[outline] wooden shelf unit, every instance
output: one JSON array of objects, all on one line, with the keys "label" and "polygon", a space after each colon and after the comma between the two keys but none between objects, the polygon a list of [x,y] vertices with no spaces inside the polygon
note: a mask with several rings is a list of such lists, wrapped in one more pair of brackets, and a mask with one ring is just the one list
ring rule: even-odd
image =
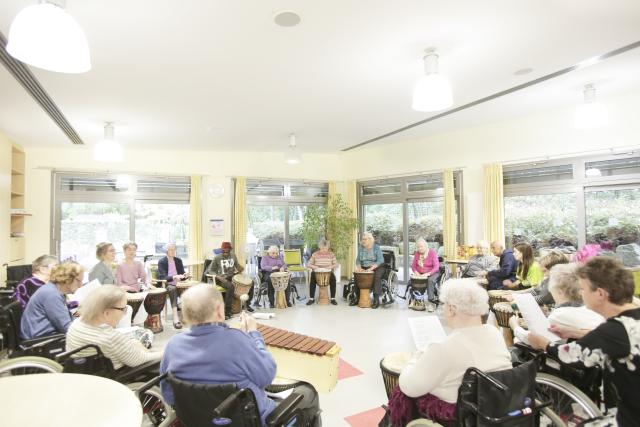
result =
[{"label": "wooden shelf unit", "polygon": [[[25,209],[25,154],[18,146],[12,146],[12,153],[11,176],[11,209]],[[25,226],[25,217],[31,215],[24,213],[11,213],[9,249],[9,262],[14,263],[25,263],[25,240],[24,236]]]}]

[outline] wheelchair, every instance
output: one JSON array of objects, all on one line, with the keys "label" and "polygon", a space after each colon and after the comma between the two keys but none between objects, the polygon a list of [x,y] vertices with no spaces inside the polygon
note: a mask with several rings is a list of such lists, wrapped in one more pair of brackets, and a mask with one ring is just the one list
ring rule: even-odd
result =
[{"label": "wheelchair", "polygon": [[[254,284],[254,293],[253,306],[258,307],[267,308],[268,302],[268,284],[263,278],[263,274],[260,265],[262,258],[261,256],[256,256],[256,260],[258,268],[255,280],[258,284]],[[289,284],[290,294],[290,300],[288,301],[293,306],[295,306],[296,301],[300,301],[302,298],[299,294],[296,286],[290,282]]]},{"label": "wheelchair", "polygon": [[[396,266],[395,255],[393,251],[386,250],[382,250],[384,258],[384,266],[386,270],[381,279],[381,286],[380,305],[385,306],[393,304],[398,296],[397,292],[398,284],[398,278],[397,274],[398,270]],[[352,277],[347,284],[344,285],[343,292],[343,298],[352,306],[358,304],[359,290],[355,284],[354,278]]]},{"label": "wheelchair", "polygon": [[[171,426],[177,421],[186,427],[193,427],[219,425],[245,427],[261,427],[260,415],[254,394],[250,389],[238,389],[235,384],[208,384],[192,383],[178,379],[170,373],[166,373],[149,381],[136,391],[144,408],[149,389],[157,388],[161,381],[166,380],[172,388],[175,402],[174,407],[162,414],[161,426]],[[294,392],[281,402],[266,420],[266,425],[270,427],[301,426],[314,426],[319,420],[320,413],[310,416],[306,414],[298,407],[304,396]]]},{"label": "wheelchair", "polygon": [[[434,303],[436,307],[440,304],[439,297],[439,290],[444,283],[452,277],[451,269],[449,265],[445,263],[443,258],[439,257],[440,266],[439,269],[439,276],[434,289]],[[415,290],[412,286],[410,279],[402,296],[398,295],[397,297],[407,301],[407,307],[411,307],[414,302],[418,300],[424,300],[426,291]]]}]

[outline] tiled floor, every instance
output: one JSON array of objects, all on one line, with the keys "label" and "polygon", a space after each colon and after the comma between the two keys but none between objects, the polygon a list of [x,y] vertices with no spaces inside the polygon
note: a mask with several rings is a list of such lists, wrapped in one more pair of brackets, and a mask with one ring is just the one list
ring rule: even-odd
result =
[{"label": "tiled floor", "polygon": [[[284,310],[261,310],[277,312],[275,319],[260,321],[265,324],[316,337],[337,342],[342,349],[340,355],[343,362],[339,373],[342,378],[332,392],[320,395],[321,407],[323,411],[323,425],[332,427],[347,426],[359,427],[375,426],[384,413],[378,408],[387,401],[379,366],[380,359],[389,353],[400,351],[413,351],[414,347],[406,318],[414,316],[432,315],[425,312],[418,312],[406,309],[403,301],[377,310],[350,307],[338,297],[339,305],[319,306],[315,304],[309,307],[300,302],[296,307]],[[162,347],[175,332],[170,322],[167,322],[163,333],[157,335],[154,347]]]}]

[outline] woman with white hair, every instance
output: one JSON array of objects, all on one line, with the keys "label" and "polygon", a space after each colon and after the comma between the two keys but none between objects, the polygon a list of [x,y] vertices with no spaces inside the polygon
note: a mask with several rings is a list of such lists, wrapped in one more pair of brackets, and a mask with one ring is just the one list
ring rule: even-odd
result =
[{"label": "woman with white hair", "polygon": [[382,278],[386,271],[383,254],[379,245],[376,244],[373,235],[369,232],[365,232],[362,237],[361,244],[358,248],[358,252],[356,262],[356,272],[369,271],[374,271],[374,282],[373,286],[374,300],[371,308],[376,310],[379,306],[379,299],[382,292]]},{"label": "woman with white hair", "polygon": [[439,268],[440,266],[437,253],[428,247],[425,238],[418,238],[416,241],[416,250],[414,254],[411,268],[412,270],[412,281],[414,276],[427,279],[428,312],[433,312],[435,309],[435,289],[437,281],[440,276]]},{"label": "woman with white hair", "polygon": [[318,246],[319,249],[313,253],[308,263],[308,267],[312,269],[310,280],[309,300],[306,305],[312,305],[315,301],[315,294],[317,283],[316,274],[316,270],[321,268],[331,270],[330,281],[330,301],[332,305],[337,305],[337,302],[335,298],[336,290],[336,278],[334,272],[338,265],[337,259],[334,253],[330,251],[330,242],[324,238],[319,241]]},{"label": "woman with white hair", "polygon": [[501,334],[496,328],[482,323],[482,317],[489,309],[487,292],[472,279],[453,279],[446,282],[441,288],[440,299],[443,303],[443,320],[453,330],[444,341],[431,343],[425,348],[419,349],[402,371],[399,378],[399,386],[393,392],[389,402],[391,421],[394,426],[404,426],[412,417],[414,406],[421,415],[434,421],[442,423],[454,420],[457,397],[464,373],[471,366],[486,372],[508,369],[512,367],[509,353]]},{"label": "woman with white hair", "polygon": [[[66,339],[66,350],[70,351],[88,344],[96,344],[105,356],[111,360],[115,369],[119,369],[125,366],[132,367],[138,366],[151,361],[160,361],[162,357],[162,351],[149,351],[142,345],[140,341],[128,333],[118,331],[116,327],[127,311],[127,298],[124,290],[114,285],[106,285],[92,291],[79,306],[80,318],[74,321],[69,328]],[[96,352],[90,348],[79,352],[73,357],[82,357],[91,355]]]},{"label": "woman with white hair", "polygon": [[[267,283],[268,297],[271,309],[275,307],[275,291],[271,279],[271,273],[276,272],[283,272],[287,270],[287,267],[283,259],[277,246],[270,246],[267,251],[267,255],[261,258],[260,267],[262,274],[263,281]],[[291,307],[290,296],[290,286],[287,286],[285,292],[285,296],[288,306]]]}]

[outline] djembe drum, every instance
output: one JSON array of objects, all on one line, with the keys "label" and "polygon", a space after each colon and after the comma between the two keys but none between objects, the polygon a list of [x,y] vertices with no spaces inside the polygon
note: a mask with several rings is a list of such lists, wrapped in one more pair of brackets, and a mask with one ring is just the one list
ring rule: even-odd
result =
[{"label": "djembe drum", "polygon": [[494,305],[492,309],[495,314],[497,323],[501,327],[506,328],[510,328],[509,319],[515,314],[513,309],[511,303],[507,302],[499,302]]},{"label": "djembe drum", "polygon": [[240,297],[249,293],[253,285],[253,281],[251,277],[247,275],[241,274],[237,274],[233,276],[232,281],[234,288],[234,297],[232,301],[232,313],[235,314],[240,313],[242,309],[242,303]]},{"label": "djembe drum", "polygon": [[127,304],[132,307],[132,312],[131,323],[133,324],[135,318],[145,298],[145,292],[131,293],[127,292],[126,294],[127,300]]},{"label": "djembe drum", "polygon": [[384,357],[380,362],[380,367],[386,392],[388,399],[390,398],[394,388],[398,387],[399,376],[402,370],[408,363],[412,356],[412,354],[407,352],[399,352],[395,353],[392,353]]},{"label": "djembe drum", "polygon": [[492,308],[496,303],[503,302],[508,302],[504,296],[505,295],[509,293],[509,291],[505,290],[490,290],[488,291],[489,301],[489,307]]},{"label": "djembe drum", "polygon": [[198,281],[190,280],[184,280],[186,281],[181,281],[176,284],[176,289],[178,297],[180,297],[186,290],[195,285],[199,283]]},{"label": "djembe drum", "polygon": [[333,274],[331,269],[317,268],[319,269],[314,270],[316,281],[319,287],[318,305],[329,305],[329,294],[328,289],[330,282],[331,274]]},{"label": "djembe drum", "polygon": [[413,310],[420,311],[425,311],[425,305],[424,296],[427,288],[428,280],[428,276],[416,275],[412,275],[410,281],[411,279],[411,291],[409,308]]},{"label": "djembe drum", "polygon": [[273,287],[276,292],[276,309],[282,309],[287,308],[287,303],[285,293],[285,291],[289,285],[290,276],[290,272],[274,272],[270,275]]},{"label": "djembe drum", "polygon": [[147,318],[144,323],[144,326],[155,333],[159,333],[163,331],[161,316],[161,313],[164,308],[166,303],[167,291],[163,288],[156,288],[154,289],[150,289],[144,301],[144,307],[148,314]]},{"label": "djembe drum", "polygon": [[359,294],[358,307],[363,308],[370,308],[371,304],[370,291],[373,286],[374,279],[374,275],[373,271],[363,271],[361,272],[354,272],[354,278],[356,286],[359,288]]}]

